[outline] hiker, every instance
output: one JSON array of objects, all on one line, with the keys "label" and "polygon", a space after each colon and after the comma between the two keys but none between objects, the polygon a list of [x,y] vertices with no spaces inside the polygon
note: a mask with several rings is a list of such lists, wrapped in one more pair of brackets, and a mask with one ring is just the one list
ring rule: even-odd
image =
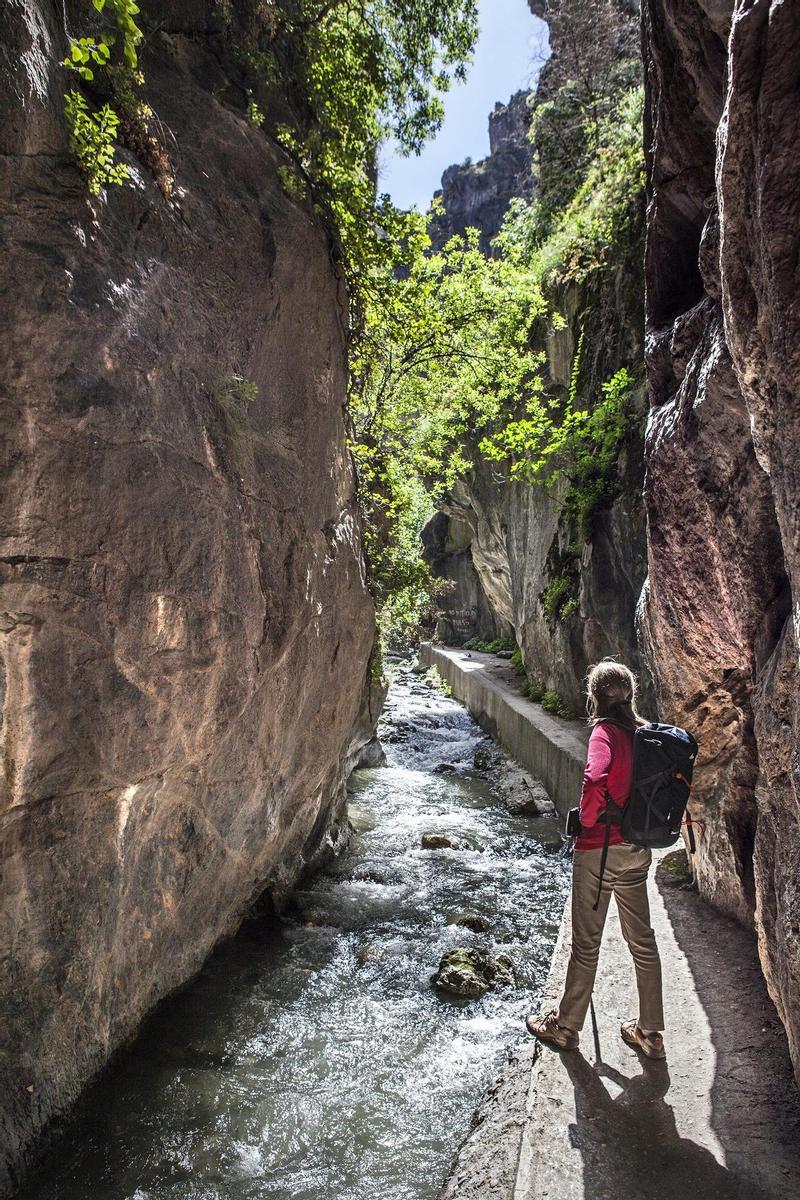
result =
[{"label": "hiker", "polygon": [[[537,1017],[530,1015],[525,1019],[528,1030],[538,1039],[565,1050],[577,1048],[593,990],[603,930],[612,892],[616,901],[623,935],[634,959],[639,999],[639,1017],[621,1026],[622,1039],[652,1058],[664,1058],[661,964],[649,912],[647,877],[653,852],[624,840],[619,819],[631,793],[634,729],[649,724],[635,711],[636,679],[629,667],[607,658],[590,668],[587,678],[587,714],[592,725],[579,808],[580,831],[576,839],[572,875],[572,944],[564,991],[557,1009]],[[608,842],[604,866],[601,870],[606,838]],[[607,793],[613,803],[606,811]]]}]

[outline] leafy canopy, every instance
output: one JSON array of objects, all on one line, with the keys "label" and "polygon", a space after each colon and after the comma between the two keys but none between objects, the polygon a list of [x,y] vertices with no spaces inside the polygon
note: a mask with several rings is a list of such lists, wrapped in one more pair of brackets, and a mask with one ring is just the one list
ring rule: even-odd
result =
[{"label": "leafy canopy", "polygon": [[[441,96],[455,79],[462,79],[478,32],[476,0],[285,0],[269,6],[269,21],[245,38],[244,60],[250,74],[249,87],[270,132],[275,135],[293,162],[295,192],[308,191],[325,215],[338,247],[351,298],[351,324],[357,341],[370,305],[388,306],[396,271],[421,253],[425,221],[419,214],[402,212],[377,190],[376,165],[380,145],[393,137],[401,154],[414,154],[440,126],[444,112]],[[268,95],[277,85],[288,94],[288,111],[271,114]]]}]

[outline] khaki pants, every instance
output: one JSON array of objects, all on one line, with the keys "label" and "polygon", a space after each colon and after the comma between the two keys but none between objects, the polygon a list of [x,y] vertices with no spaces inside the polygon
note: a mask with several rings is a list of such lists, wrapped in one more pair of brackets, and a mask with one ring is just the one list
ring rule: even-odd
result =
[{"label": "khaki pants", "polygon": [[654,933],[651,927],[647,889],[647,876],[652,856],[650,850],[626,843],[609,847],[600,900],[597,911],[593,909],[597,894],[602,849],[574,852],[571,909],[572,915],[572,943],[564,993],[559,1006],[558,1024],[575,1032],[582,1030],[594,985],[603,930],[612,891],[615,897],[623,935],[634,960],[639,1000],[639,1025],[646,1030],[659,1031],[664,1029],[661,983],[661,966]]}]

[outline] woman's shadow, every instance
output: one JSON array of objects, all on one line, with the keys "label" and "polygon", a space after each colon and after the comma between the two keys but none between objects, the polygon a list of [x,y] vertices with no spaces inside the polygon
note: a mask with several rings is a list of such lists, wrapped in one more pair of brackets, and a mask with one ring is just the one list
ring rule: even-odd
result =
[{"label": "woman's shadow", "polygon": [[[642,1059],[642,1073],[630,1078],[600,1060],[594,1067],[579,1052],[564,1054],[561,1059],[574,1087],[576,1122],[569,1127],[570,1142],[582,1154],[585,1200],[626,1197],[630,1200],[669,1200],[694,1195],[699,1200],[773,1200],[764,1191],[720,1164],[708,1149],[679,1134],[672,1109],[665,1101],[671,1083],[666,1061]],[[613,1098],[603,1083],[605,1077],[623,1089]]]}]

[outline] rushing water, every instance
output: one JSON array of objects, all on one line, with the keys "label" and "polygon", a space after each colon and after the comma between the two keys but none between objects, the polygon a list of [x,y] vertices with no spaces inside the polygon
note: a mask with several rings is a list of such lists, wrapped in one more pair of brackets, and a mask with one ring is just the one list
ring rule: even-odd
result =
[{"label": "rushing water", "polygon": [[[135,1042],[90,1091],[25,1200],[422,1200],[436,1195],[485,1085],[501,1065],[506,1048],[525,1035],[521,1021],[539,997],[557,932],[567,882],[552,819],[514,817],[504,808],[492,779],[473,770],[474,753],[488,741],[463,707],[402,667],[396,671],[381,729],[390,765],[358,772],[351,779],[350,815],[355,831],[347,852],[297,896],[291,912],[269,933],[249,931],[220,948],[191,986],[156,1010]],[[445,1000],[431,988],[430,977],[447,948],[474,943],[511,955],[520,988],[489,993],[477,1001]],[[475,847],[470,850],[422,850],[419,842],[424,832],[453,832]],[[483,915],[491,927],[480,935],[452,922],[465,913]]]}]

